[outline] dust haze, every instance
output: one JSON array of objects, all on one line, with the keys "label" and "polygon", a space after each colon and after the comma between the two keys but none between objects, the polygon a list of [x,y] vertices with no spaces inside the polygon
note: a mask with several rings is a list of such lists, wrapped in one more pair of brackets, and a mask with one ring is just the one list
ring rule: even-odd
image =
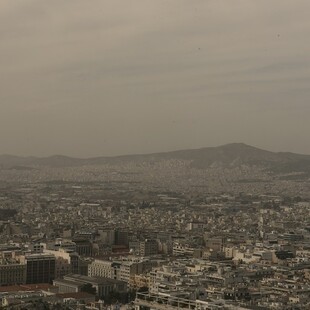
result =
[{"label": "dust haze", "polygon": [[310,110],[309,98],[310,22],[309,18],[310,2],[277,0],[271,1],[201,1],[169,0],[94,1],[1,0],[0,5],[0,68],[0,153],[43,156],[59,154],[81,157],[155,152],[218,145],[233,142],[243,142],[274,151],[289,151],[309,154]]}]

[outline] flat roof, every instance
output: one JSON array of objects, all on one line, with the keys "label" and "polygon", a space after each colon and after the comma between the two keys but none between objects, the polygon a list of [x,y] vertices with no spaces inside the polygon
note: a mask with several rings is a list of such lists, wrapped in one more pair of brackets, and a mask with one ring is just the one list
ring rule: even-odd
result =
[{"label": "flat roof", "polygon": [[76,274],[71,274],[64,276],[65,277],[63,278],[69,281],[80,281],[84,283],[101,284],[111,284],[122,283],[126,283],[126,282],[118,280],[102,277],[90,277],[82,275]]}]

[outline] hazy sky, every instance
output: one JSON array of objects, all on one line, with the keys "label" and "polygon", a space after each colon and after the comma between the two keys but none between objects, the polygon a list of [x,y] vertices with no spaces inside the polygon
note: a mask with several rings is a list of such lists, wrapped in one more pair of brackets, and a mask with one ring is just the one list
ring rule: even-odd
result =
[{"label": "hazy sky", "polygon": [[0,0],[0,152],[21,155],[40,155],[62,154],[80,157],[161,151],[219,145],[232,142],[243,142],[271,150],[310,153],[310,0],[304,0],[60,0]]}]

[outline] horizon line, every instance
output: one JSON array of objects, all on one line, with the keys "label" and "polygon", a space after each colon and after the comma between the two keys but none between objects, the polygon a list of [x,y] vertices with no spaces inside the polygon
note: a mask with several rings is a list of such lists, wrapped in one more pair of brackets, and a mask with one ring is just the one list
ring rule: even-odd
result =
[{"label": "horizon line", "polygon": [[54,154],[42,156],[32,155],[17,155],[6,153],[0,154],[0,158],[1,157],[9,156],[7,157],[29,158],[44,159],[55,157],[62,157],[79,160],[87,160],[99,158],[113,158],[117,157],[136,156],[141,156],[157,154],[163,154],[177,152],[194,150],[198,150],[210,148],[210,149],[223,147],[231,145],[241,145],[253,148],[264,151],[275,153],[288,153],[300,155],[310,155],[310,154],[300,153],[288,151],[272,151],[259,147],[254,146],[243,142],[230,142],[232,143],[227,143],[215,146],[206,146],[191,148],[187,148],[179,149],[164,151],[158,151],[146,153],[132,153],[113,155],[98,155],[85,157],[81,157],[68,155],[58,154]]}]

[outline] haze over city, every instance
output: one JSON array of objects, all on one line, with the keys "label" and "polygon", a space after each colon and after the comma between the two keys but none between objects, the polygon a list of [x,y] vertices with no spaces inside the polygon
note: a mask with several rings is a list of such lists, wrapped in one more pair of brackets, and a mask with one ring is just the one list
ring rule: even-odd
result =
[{"label": "haze over city", "polygon": [[0,3],[1,38],[0,55],[1,76],[0,81],[0,136],[1,154],[49,156],[55,153],[80,157],[154,152],[219,145],[234,142],[242,142],[273,151],[288,151],[310,154],[308,135],[310,131],[309,114],[309,87],[310,23],[308,14],[310,7],[309,1],[233,1],[187,1],[180,0],[162,1],[86,1],[82,0],[66,1],[4,1]]},{"label": "haze over city", "polygon": [[310,0],[126,0],[1,0],[0,5],[0,204],[0,309],[7,310],[291,310],[310,309],[310,154],[309,133],[310,31]]}]

